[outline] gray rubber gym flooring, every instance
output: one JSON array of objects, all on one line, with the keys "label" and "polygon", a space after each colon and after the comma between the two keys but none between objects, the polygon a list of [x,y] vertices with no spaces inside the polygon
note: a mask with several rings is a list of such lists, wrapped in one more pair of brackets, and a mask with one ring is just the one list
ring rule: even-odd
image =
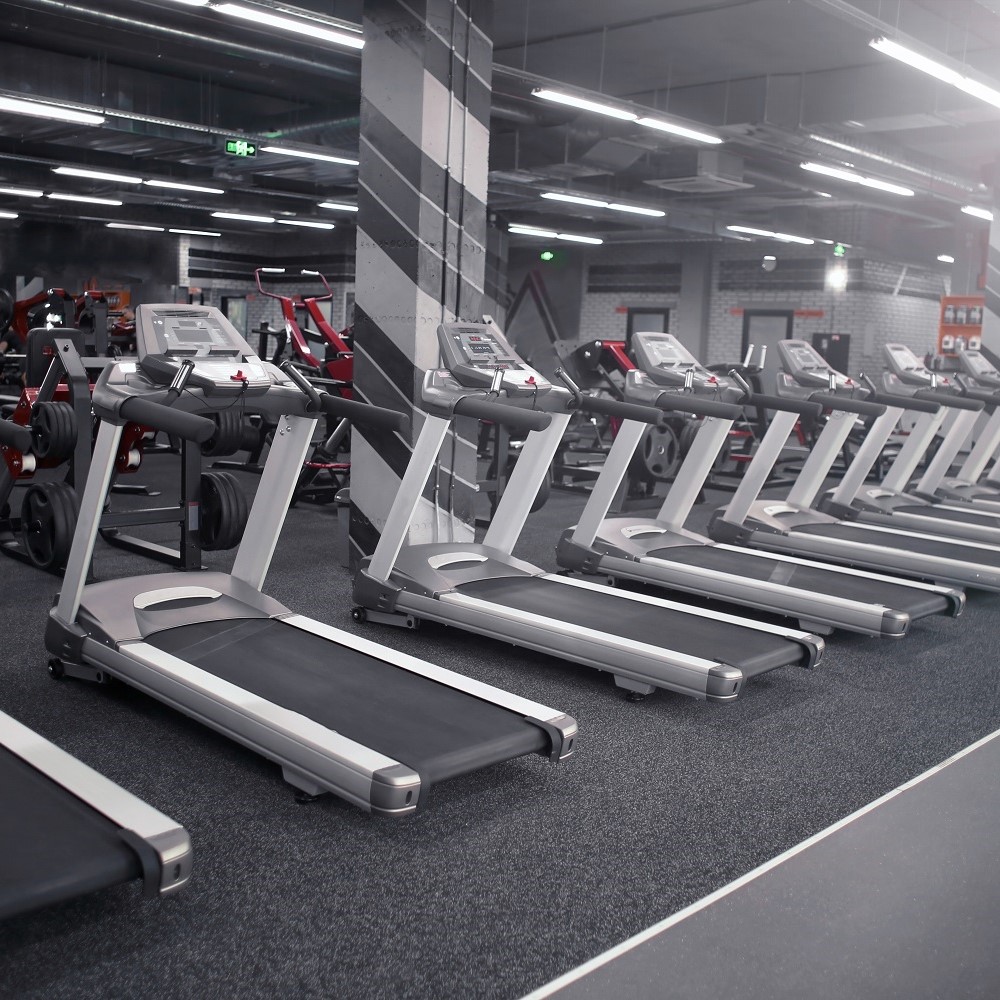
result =
[{"label": "gray rubber gym flooring", "polygon": [[[290,512],[268,582],[269,591],[292,608],[571,713],[581,723],[578,753],[562,767],[531,757],[437,787],[426,812],[402,821],[376,819],[330,798],[298,806],[275,766],[135,691],[48,679],[41,630],[58,581],[13,561],[0,560],[3,627],[0,649],[0,707],[186,825],[195,843],[195,872],[190,888],[174,900],[146,903],[128,886],[0,925],[0,996],[24,998],[116,997],[419,998],[426,1000],[512,1000],[710,892],[1000,726],[1000,673],[996,653],[1000,600],[973,592],[964,618],[920,622],[906,640],[892,642],[842,635],[829,642],[824,663],[814,671],[787,669],[755,678],[737,703],[712,706],[660,691],[639,705],[627,702],[608,675],[434,625],[413,633],[350,622],[350,581],[335,559],[336,515],[333,508],[299,507]],[[557,493],[532,520],[516,553],[552,569],[556,534],[579,514],[582,497]],[[96,566],[101,577],[156,571],[157,564],[100,546]],[[138,479],[170,484],[172,458],[149,457]],[[700,522],[725,495],[716,494],[697,513]],[[222,553],[207,560],[212,567],[229,564]]]}]

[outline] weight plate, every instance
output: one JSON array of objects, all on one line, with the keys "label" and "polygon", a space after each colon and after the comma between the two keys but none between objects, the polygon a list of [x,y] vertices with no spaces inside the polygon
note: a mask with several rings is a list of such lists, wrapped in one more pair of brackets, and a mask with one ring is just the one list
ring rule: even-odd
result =
[{"label": "weight plate", "polygon": [[672,426],[666,423],[661,423],[646,429],[630,465],[630,469],[637,478],[646,482],[662,481],[671,478],[676,472],[681,460],[682,452],[677,432]]},{"label": "weight plate", "polygon": [[33,439],[32,450],[37,458],[57,462],[64,461],[71,456],[76,445],[77,433],[75,414],[71,404],[63,402],[43,402],[35,405],[30,423]]},{"label": "weight plate", "polygon": [[201,545],[204,550],[211,551],[230,549],[237,545],[242,537],[248,517],[248,506],[246,498],[233,474],[223,472],[208,472],[201,475],[200,533]]},{"label": "weight plate", "polygon": [[216,425],[216,431],[202,446],[202,455],[215,457],[234,454],[240,447],[243,429],[241,412],[233,408],[229,408],[215,413],[212,418]]},{"label": "weight plate", "polygon": [[59,569],[65,565],[71,547],[78,514],[78,501],[74,490],[68,484],[61,482],[48,482],[31,485],[26,492],[21,509],[21,529],[23,545],[33,564],[45,570]]}]

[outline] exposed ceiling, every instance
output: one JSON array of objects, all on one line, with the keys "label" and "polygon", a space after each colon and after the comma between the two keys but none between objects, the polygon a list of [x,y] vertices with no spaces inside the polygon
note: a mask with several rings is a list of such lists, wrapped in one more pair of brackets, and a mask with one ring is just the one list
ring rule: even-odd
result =
[{"label": "exposed ceiling", "polygon": [[[990,206],[1000,150],[1000,110],[885,56],[867,45],[878,34],[911,42],[987,80],[1000,62],[1000,0],[618,0],[505,0],[495,5],[490,204],[499,224],[515,222],[618,241],[736,238],[726,227],[734,224],[846,242],[903,260],[930,263],[979,222],[959,213],[963,204]],[[253,225],[211,218],[216,209],[350,225],[349,213],[316,207],[320,201],[353,201],[357,170],[347,165],[261,152],[251,160],[226,155],[223,140],[231,135],[354,159],[358,146],[361,53],[241,21],[176,0],[14,0],[0,3],[0,95],[31,97],[103,110],[108,120],[97,128],[0,113],[0,184],[122,200],[122,207],[0,194],[0,211],[18,211],[21,220],[80,217],[226,232]],[[534,86],[566,84],[582,95],[685,121],[726,141],[710,146],[532,97]],[[360,27],[361,2],[249,0],[256,8],[297,10],[333,26]],[[58,165],[76,165],[224,189],[224,195],[53,175]],[[916,191],[908,198],[801,170],[807,159],[854,170]],[[540,198],[546,190],[664,210],[664,218],[639,216]]]}]

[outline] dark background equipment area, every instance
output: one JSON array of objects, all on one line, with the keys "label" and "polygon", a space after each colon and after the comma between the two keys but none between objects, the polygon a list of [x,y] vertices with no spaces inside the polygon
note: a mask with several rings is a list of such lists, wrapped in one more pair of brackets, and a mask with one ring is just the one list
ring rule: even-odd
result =
[{"label": "dark background equipment area", "polygon": [[[917,622],[903,645],[842,634],[829,645],[822,669],[764,673],[735,704],[712,705],[665,693],[637,705],[625,700],[608,675],[427,623],[417,632],[355,625],[350,618],[350,578],[335,564],[336,509],[308,507],[290,511],[267,585],[273,596],[332,624],[573,713],[581,723],[579,753],[556,773],[542,757],[524,758],[439,786],[429,809],[403,821],[382,821],[330,798],[298,806],[272,764],[136,691],[49,680],[41,635],[56,582],[45,573],[18,566],[17,586],[4,588],[5,615],[17,623],[0,655],[6,711],[186,826],[196,848],[196,872],[183,895],[146,906],[125,886],[0,925],[0,996],[31,1000],[95,996],[336,997],[340,1000],[512,1000],[721,886],[999,727],[1000,689],[990,638],[1000,629],[1000,611],[991,597],[972,592],[964,617]],[[554,570],[553,542],[583,507],[579,495],[557,494],[531,518],[516,554]],[[135,572],[139,559],[99,543],[94,567],[103,579]],[[157,486],[176,489],[175,473],[164,462]],[[728,497],[716,492],[694,514],[703,517]],[[210,569],[227,566],[226,553],[205,553]],[[251,492],[255,477],[239,477]]]}]

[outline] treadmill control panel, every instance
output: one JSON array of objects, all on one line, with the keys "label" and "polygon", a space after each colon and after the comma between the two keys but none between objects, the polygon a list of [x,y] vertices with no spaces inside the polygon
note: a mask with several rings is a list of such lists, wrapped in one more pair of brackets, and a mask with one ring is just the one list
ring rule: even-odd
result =
[{"label": "treadmill control panel", "polygon": [[778,389],[780,394],[788,394],[793,385],[813,391],[856,393],[861,388],[858,382],[833,369],[812,345],[802,340],[789,339],[778,342],[778,350],[783,370],[778,379]]},{"label": "treadmill control panel", "polygon": [[267,368],[221,311],[214,307],[178,304],[144,305],[138,307],[136,313],[136,336],[139,368],[153,384],[169,385],[185,359],[190,359],[195,366],[187,385],[204,390],[210,396],[258,395],[266,392],[273,384]]},{"label": "treadmill control panel", "polygon": [[957,356],[965,372],[982,387],[991,388],[1000,388],[1000,371],[983,355],[977,351],[960,351]]},{"label": "treadmill control panel", "polygon": [[441,324],[437,330],[444,365],[462,387],[502,391],[509,396],[535,396],[546,393],[552,388],[551,383],[524,362],[495,325],[456,322]]},{"label": "treadmill control panel", "polygon": [[893,377],[885,379],[886,387],[891,391],[899,391],[900,387],[915,389],[923,389],[935,387],[947,391],[955,391],[956,385],[948,376],[941,373],[933,373],[927,369],[920,358],[905,344],[894,342],[883,346],[889,370],[887,374]]},{"label": "treadmill control panel", "polygon": [[683,344],[673,335],[661,332],[637,332],[632,335],[631,348],[638,369],[650,382],[659,387],[690,391],[703,396],[712,395],[724,401],[743,397],[743,391],[729,378],[711,372],[704,368]]}]

